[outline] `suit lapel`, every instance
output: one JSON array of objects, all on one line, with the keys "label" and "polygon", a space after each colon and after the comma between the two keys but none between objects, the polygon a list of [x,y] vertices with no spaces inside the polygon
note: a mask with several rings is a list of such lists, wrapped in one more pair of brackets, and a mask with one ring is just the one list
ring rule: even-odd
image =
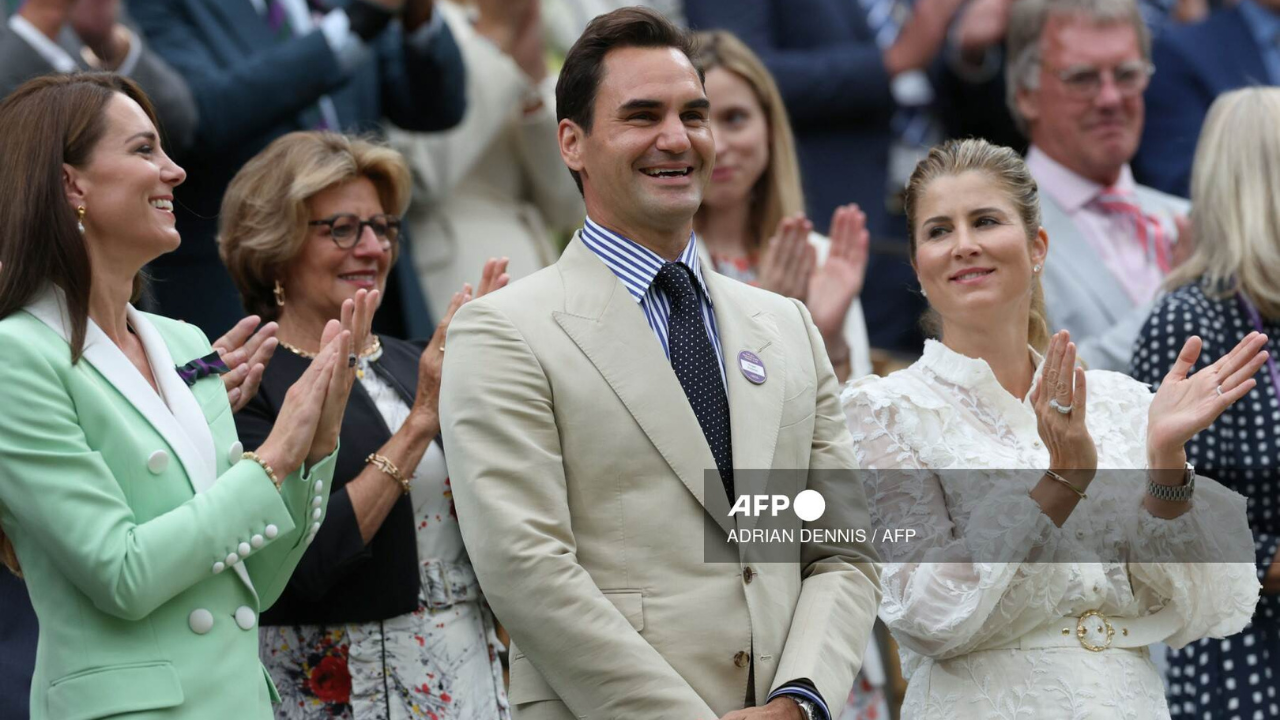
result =
[{"label": "suit lapel", "polygon": [[675,374],[637,303],[613,273],[575,236],[557,264],[566,285],[566,310],[553,313],[556,321],[600,373],[677,476],[726,533],[734,529],[728,518],[729,503],[723,492],[706,493],[704,471],[717,467],[692,409]]},{"label": "suit lapel", "polygon": [[[750,296],[732,281],[711,270],[709,263],[703,262],[702,272],[713,301],[725,366],[735,473],[735,492],[739,495],[766,494],[768,475],[764,471],[771,468],[778,438],[786,380],[785,356],[776,340],[772,316],[751,304]],[[766,381],[759,385],[750,382],[741,371],[737,355],[744,349],[758,355],[766,369]],[[754,527],[756,520],[755,516],[739,516],[739,523],[745,530]]]},{"label": "suit lapel", "polygon": [[1133,306],[1133,302],[1110,272],[1106,270],[1104,263],[1089,243],[1078,231],[1073,221],[1047,193],[1041,194],[1042,226],[1050,229],[1050,246],[1047,265],[1056,265],[1053,271],[1073,278],[1075,284],[1085,288],[1093,295],[1097,304],[1109,318],[1116,319]]}]

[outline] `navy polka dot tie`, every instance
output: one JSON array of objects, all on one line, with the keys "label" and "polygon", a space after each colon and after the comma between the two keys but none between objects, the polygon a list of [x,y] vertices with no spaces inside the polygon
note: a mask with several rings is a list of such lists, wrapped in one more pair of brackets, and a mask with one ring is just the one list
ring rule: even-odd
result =
[{"label": "navy polka dot tie", "polygon": [[730,502],[736,498],[734,492],[729,407],[718,358],[703,321],[700,301],[689,269],[682,264],[669,262],[663,265],[654,281],[666,295],[671,306],[668,318],[668,344],[670,361],[709,445]]}]

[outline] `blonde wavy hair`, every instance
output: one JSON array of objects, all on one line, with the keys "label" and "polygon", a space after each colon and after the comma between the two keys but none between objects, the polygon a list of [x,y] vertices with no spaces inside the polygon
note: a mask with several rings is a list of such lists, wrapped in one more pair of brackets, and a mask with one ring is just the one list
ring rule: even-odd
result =
[{"label": "blonde wavy hair", "polygon": [[[984,173],[993,179],[1004,189],[1023,223],[1028,243],[1035,239],[1040,227],[1040,208],[1037,185],[1021,157],[1010,148],[995,145],[979,138],[948,141],[931,149],[927,157],[918,163],[907,184],[904,205],[908,226],[909,252],[913,269],[917,248],[918,209],[920,201],[930,184],[938,178],[954,176],[972,171]],[[1029,344],[1043,355],[1050,337],[1043,289],[1039,274],[1032,276],[1032,291],[1028,332]],[[940,334],[940,322],[935,310],[930,309],[922,322],[928,332],[934,335]]]},{"label": "blonde wavy hair", "polygon": [[800,170],[791,126],[781,94],[771,74],[757,55],[733,34],[725,31],[697,32],[694,37],[698,45],[695,62],[704,74],[718,67],[731,72],[751,86],[767,120],[769,143],[769,162],[753,189],[751,203],[751,216],[757,244],[772,236],[782,218],[805,211]]},{"label": "blonde wavy hair", "polygon": [[[327,188],[362,177],[372,181],[385,212],[401,216],[409,204],[412,188],[410,171],[403,155],[379,142],[330,132],[294,132],[277,139],[251,160],[234,176],[223,198],[217,239],[220,255],[240,293],[246,310],[268,321],[277,319],[280,312],[273,295],[274,284],[301,250],[308,233],[309,213],[306,201]],[[396,245],[392,259],[393,265],[399,252]]]},{"label": "blonde wavy hair", "polygon": [[1275,121],[1280,115],[1280,87],[1250,87],[1222,94],[1211,106],[1202,130],[1193,163],[1191,186],[1193,235],[1197,244],[1191,256],[1168,276],[1165,286],[1170,289],[1199,280],[1208,295],[1221,300],[1242,292],[1266,318],[1280,318],[1280,130]]}]

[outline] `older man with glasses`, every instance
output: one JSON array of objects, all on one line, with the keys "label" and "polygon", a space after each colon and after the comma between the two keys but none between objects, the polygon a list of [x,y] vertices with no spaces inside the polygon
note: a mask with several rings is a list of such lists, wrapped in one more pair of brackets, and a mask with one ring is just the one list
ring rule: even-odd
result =
[{"label": "older man with glasses", "polygon": [[1051,329],[1068,329],[1079,347],[1079,356],[1095,369],[1127,370],[1134,343],[1165,276],[1183,254],[1176,243],[1188,208],[1186,201],[1134,183],[1129,164],[1139,144],[1144,121],[1143,92],[1155,70],[1150,61],[1151,40],[1135,0],[1022,0],[1013,6],[1008,37],[1007,87],[1010,110],[1031,144],[1026,161],[1041,190],[1042,222],[1052,241],[1051,261],[1046,263],[1043,279]]}]

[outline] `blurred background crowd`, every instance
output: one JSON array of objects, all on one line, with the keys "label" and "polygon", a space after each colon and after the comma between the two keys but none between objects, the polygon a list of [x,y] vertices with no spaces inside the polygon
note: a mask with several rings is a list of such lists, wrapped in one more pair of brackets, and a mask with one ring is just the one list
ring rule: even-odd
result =
[{"label": "blurred background crowd", "polygon": [[[1050,328],[1070,330],[1084,362],[1156,384],[1187,336],[1200,334],[1214,359],[1252,328],[1280,337],[1280,94],[1260,89],[1280,83],[1280,0],[654,0],[647,4],[700,34],[718,161],[696,225],[701,250],[720,272],[807,302],[841,380],[906,366],[921,353],[925,303],[910,264],[902,199],[905,180],[930,147],[947,138],[978,137],[1022,151],[1037,182],[1051,249],[1043,280]],[[408,177],[361,168],[388,215],[405,208],[395,229],[373,228],[395,250],[376,330],[390,338],[429,338],[463,283],[515,281],[554,262],[585,216],[579,191],[560,159],[554,91],[560,59],[592,18],[630,0],[0,0],[0,98],[38,74],[99,69],[130,76],[152,97],[169,152],[190,178],[174,192],[182,248],[151,265],[144,307],[221,336],[245,316],[294,303],[294,322],[305,323],[304,291],[260,283],[251,255],[273,249],[237,246],[218,231],[230,211],[259,231],[270,223],[231,180],[272,142],[295,130],[326,130],[388,143],[407,161]],[[1267,587],[1252,628],[1231,641],[1203,641],[1169,654],[1166,685],[1173,717],[1276,717],[1280,646],[1274,588]],[[1247,495],[1262,579],[1277,555],[1275,447],[1280,441],[1280,394],[1273,364],[1253,395],[1187,448],[1197,468]],[[5,573],[0,593],[0,717],[26,718],[31,658],[35,627],[21,584]],[[891,641],[881,632],[844,710],[845,718],[892,718],[902,686]],[[333,617],[311,617],[284,604],[263,619],[278,646],[297,644],[306,624],[363,620],[391,610],[333,587],[337,577],[307,576],[317,593],[332,593]],[[319,150],[302,145],[266,164],[323,178]],[[329,717],[351,712],[340,683],[311,693],[315,711],[289,717]],[[393,597],[396,567],[365,569]],[[376,166],[376,147],[329,149]],[[357,518],[365,543],[379,534],[382,516]],[[330,568],[346,561],[341,537],[325,549]],[[270,412],[269,376],[259,412]]]}]

